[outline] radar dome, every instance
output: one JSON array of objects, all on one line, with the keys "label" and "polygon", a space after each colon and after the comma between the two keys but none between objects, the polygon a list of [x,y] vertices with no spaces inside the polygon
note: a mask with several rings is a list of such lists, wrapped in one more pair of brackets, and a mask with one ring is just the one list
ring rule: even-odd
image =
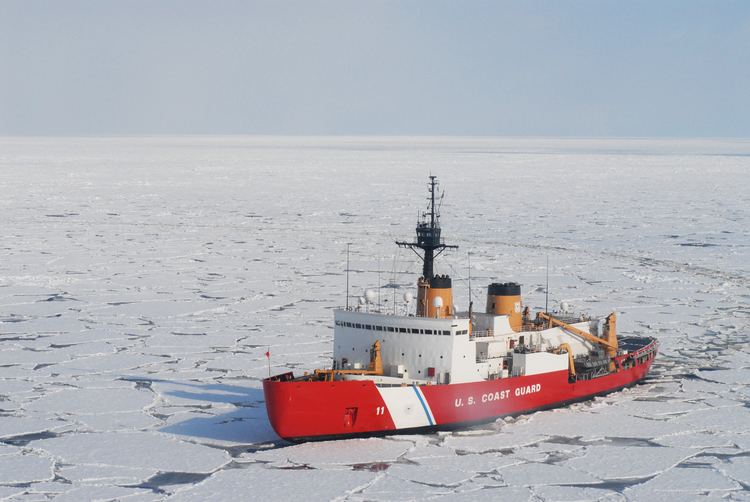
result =
[{"label": "radar dome", "polygon": [[403,295],[403,298],[406,303],[410,303],[413,299],[413,295],[410,291],[406,291]]},{"label": "radar dome", "polygon": [[377,295],[375,291],[371,289],[367,289],[365,292],[365,296],[368,303],[373,303]]}]

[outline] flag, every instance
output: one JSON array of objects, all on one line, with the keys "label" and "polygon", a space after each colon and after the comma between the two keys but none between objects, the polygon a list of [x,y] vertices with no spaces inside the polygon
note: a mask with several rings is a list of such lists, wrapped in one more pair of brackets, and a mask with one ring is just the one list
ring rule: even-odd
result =
[{"label": "flag", "polygon": [[265,356],[269,359],[270,359],[270,348],[269,350],[265,352]]}]

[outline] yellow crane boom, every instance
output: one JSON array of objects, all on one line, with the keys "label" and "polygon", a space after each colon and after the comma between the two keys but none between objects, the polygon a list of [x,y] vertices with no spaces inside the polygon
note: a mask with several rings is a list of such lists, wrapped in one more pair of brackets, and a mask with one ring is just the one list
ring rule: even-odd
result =
[{"label": "yellow crane boom", "polygon": [[557,349],[555,353],[559,353],[563,351],[567,353],[569,362],[569,373],[571,377],[575,377],[576,373],[573,352],[569,344],[565,343],[561,343]]},{"label": "yellow crane boom", "polygon": [[[607,338],[600,338],[555,318],[547,313],[539,312],[538,317],[547,321],[552,326],[557,326],[578,336],[590,342],[604,346],[606,348],[607,355],[611,358],[617,356],[618,343],[616,335],[616,315],[613,311],[606,319],[607,325]],[[610,365],[610,370],[614,369],[613,361]]]}]

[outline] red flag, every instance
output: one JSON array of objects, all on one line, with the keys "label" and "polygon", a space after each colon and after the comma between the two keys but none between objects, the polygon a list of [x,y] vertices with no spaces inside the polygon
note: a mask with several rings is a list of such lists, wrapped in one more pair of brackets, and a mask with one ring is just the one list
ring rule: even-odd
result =
[{"label": "red flag", "polygon": [[270,359],[270,350],[269,350],[265,352],[265,356]]}]

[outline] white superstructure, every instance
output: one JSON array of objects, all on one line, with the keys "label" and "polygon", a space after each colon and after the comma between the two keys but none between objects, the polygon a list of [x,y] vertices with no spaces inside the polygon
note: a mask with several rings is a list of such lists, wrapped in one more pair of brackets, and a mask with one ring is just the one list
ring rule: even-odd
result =
[{"label": "white superstructure", "polygon": [[[559,327],[530,331],[514,331],[509,322],[509,316],[473,312],[471,328],[468,315],[445,318],[402,316],[340,309],[335,311],[334,342],[334,369],[366,369],[371,360],[370,352],[376,339],[380,341],[383,376],[375,379],[383,383],[396,383],[429,382],[437,384],[473,382],[483,380],[535,374],[568,369],[569,359],[567,353],[553,353],[563,343],[568,343],[574,355],[589,355],[595,348],[592,343],[574,336]],[[588,331],[596,331],[596,322],[582,321],[571,326]]]},{"label": "white superstructure", "polygon": [[[439,222],[440,197],[436,193],[437,183],[434,176],[430,176],[428,209],[417,223],[415,241],[397,241],[398,246],[411,249],[423,260],[422,275],[417,281],[415,315],[400,316],[367,311],[375,298],[375,292],[368,292],[358,308],[335,310],[333,366],[328,375],[332,378],[373,380],[383,386],[415,383],[448,384],[472,382],[569,370],[571,377],[575,377],[577,364],[589,374],[596,373],[601,365],[599,360],[605,346],[611,359],[617,352],[613,316],[610,329],[600,329],[599,322],[565,315],[555,320],[545,311],[532,320],[529,308],[524,308],[520,284],[514,282],[492,283],[487,288],[486,306],[483,312],[476,311],[470,301],[470,312],[457,312],[453,301],[452,280],[449,276],[434,273],[434,258],[447,249],[458,247],[444,243]],[[608,336],[607,341],[598,337],[605,331]]]}]

